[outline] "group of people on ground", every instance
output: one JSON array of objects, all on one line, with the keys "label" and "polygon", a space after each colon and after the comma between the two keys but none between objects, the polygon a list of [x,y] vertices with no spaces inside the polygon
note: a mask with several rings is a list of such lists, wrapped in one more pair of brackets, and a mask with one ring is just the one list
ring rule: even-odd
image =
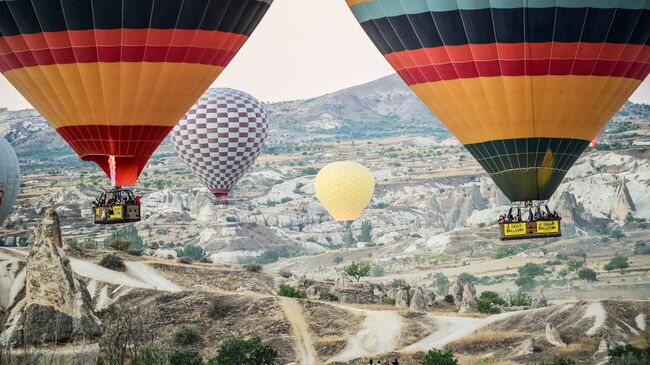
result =
[{"label": "group of people on ground", "polygon": [[397,357],[394,357],[394,358],[391,363],[390,357],[389,359],[388,357],[382,364],[382,361],[380,360],[379,359],[376,363],[373,358],[369,360],[369,365],[399,365],[399,362]]},{"label": "group of people on ground", "polygon": [[539,205],[535,206],[533,205],[532,201],[526,201],[524,205],[525,208],[528,208],[528,214],[525,220],[523,216],[520,208],[517,208],[517,212],[513,216],[513,208],[511,208],[507,214],[503,214],[499,216],[498,224],[522,222],[548,221],[551,220],[560,220],[561,218],[557,211],[550,212],[547,206],[544,206],[545,210],[542,210]]}]

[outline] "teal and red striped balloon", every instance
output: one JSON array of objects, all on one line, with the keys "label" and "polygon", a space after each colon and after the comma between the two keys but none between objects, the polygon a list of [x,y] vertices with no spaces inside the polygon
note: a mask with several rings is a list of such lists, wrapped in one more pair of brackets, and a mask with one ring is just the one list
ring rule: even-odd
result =
[{"label": "teal and red striped balloon", "polygon": [[358,21],[379,50],[405,81],[431,110],[467,148],[511,201],[548,200],[570,167],[650,72],[650,1],[640,0],[346,0]]}]

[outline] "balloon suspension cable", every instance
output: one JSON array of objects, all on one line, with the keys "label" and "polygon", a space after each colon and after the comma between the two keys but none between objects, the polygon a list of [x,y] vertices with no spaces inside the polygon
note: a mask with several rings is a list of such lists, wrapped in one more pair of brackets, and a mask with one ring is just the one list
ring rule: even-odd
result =
[{"label": "balloon suspension cable", "polygon": [[108,158],[109,169],[112,186],[112,187],[116,187],[116,180],[117,182],[116,176],[117,172],[116,171],[116,160],[114,155],[109,155]]}]

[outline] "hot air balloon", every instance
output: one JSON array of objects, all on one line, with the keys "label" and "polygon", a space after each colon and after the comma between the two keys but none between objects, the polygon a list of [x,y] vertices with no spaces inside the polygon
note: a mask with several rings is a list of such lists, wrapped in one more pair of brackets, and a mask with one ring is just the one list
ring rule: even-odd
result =
[{"label": "hot air balloon", "polygon": [[342,161],[329,164],[320,170],[316,177],[314,185],[316,196],[325,208],[336,221],[343,222],[349,227],[353,221],[357,219],[371,200],[374,191],[375,183],[375,179],[367,168],[355,162],[349,161]]},{"label": "hot air balloon", "polygon": [[205,0],[179,1],[175,0],[16,0],[0,2],[0,71],[49,122],[83,160],[96,162],[111,179],[114,186],[133,185],[152,154],[182,116],[223,70],[250,36],[271,4],[272,0],[215,1]]},{"label": "hot air balloon", "polygon": [[568,170],[605,125],[650,72],[650,1],[604,1],[570,0],[539,1],[517,0],[500,1],[420,0],[397,1],[387,0],[346,0],[364,30],[395,70],[430,109],[465,146],[512,202],[548,200]]},{"label": "hot air balloon", "polygon": [[10,215],[11,211],[19,192],[20,184],[20,169],[17,157],[11,146],[4,138],[0,137],[0,225]]},{"label": "hot air balloon", "polygon": [[266,139],[268,127],[266,112],[262,104],[252,96],[244,92],[226,88],[217,88],[208,90],[190,110],[174,129],[171,136],[174,147],[181,158],[190,169],[215,196],[221,202],[226,201],[231,190],[255,161],[259,155]]}]

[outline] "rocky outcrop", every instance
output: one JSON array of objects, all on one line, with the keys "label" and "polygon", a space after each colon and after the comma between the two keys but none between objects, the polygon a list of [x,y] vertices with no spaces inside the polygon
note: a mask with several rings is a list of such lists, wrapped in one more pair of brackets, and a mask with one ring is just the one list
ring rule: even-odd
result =
[{"label": "rocky outcrop", "polygon": [[530,354],[536,351],[535,344],[535,342],[533,338],[529,338],[521,343],[513,352],[515,357],[516,356],[521,356]]},{"label": "rocky outcrop", "polygon": [[402,288],[401,287],[395,296],[395,303],[396,307],[401,308],[409,308],[409,299],[408,292],[406,289]]},{"label": "rocky outcrop", "polygon": [[475,286],[471,283],[464,284],[464,286],[460,308],[459,313],[472,313],[477,311],[476,290]]},{"label": "rocky outcrop", "polygon": [[307,299],[316,300],[320,300],[321,298],[321,292],[320,288],[314,285],[311,286],[306,289],[306,295]]},{"label": "rocky outcrop", "polygon": [[463,286],[461,282],[459,277],[458,276],[452,285],[449,293],[453,296],[454,302],[456,305],[460,305],[462,301],[463,297]]},{"label": "rocky outcrop", "polygon": [[409,309],[412,311],[423,312],[427,310],[429,303],[427,296],[421,287],[416,288],[410,301]]},{"label": "rocky outcrop", "polygon": [[341,272],[340,276],[336,279],[335,284],[335,288],[345,288],[349,287],[350,281],[348,274],[344,272]]},{"label": "rocky outcrop", "polygon": [[24,307],[7,320],[5,330],[2,334],[2,341],[12,347],[18,347],[35,345],[42,346],[66,344],[81,340],[88,344],[102,335],[102,324],[93,312],[89,293],[81,280],[72,270],[69,259],[61,247],[61,237],[57,213],[53,210],[48,210],[43,220],[36,229],[34,240],[27,262]]},{"label": "rocky outcrop", "polygon": [[549,321],[546,325],[545,334],[546,339],[549,343],[550,344],[556,347],[566,347],[566,345],[562,339],[559,332],[555,326],[553,326]]},{"label": "rocky outcrop", "polygon": [[618,186],[616,188],[615,202],[612,208],[611,213],[611,218],[620,221],[624,221],[627,215],[632,213],[636,210],[635,205],[629,191],[627,187],[626,180],[624,177],[620,177]]},{"label": "rocky outcrop", "polygon": [[538,293],[533,300],[531,308],[541,308],[546,307],[549,305],[546,298],[545,297],[543,292],[543,288],[541,288]]}]

